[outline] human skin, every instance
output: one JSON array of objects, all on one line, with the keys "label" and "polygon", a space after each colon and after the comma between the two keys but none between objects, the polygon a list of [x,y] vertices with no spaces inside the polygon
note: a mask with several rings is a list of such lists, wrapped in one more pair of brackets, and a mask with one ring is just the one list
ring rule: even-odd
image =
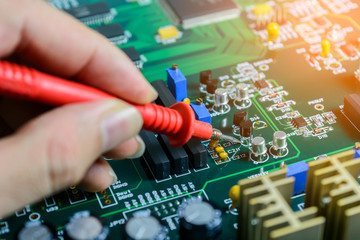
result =
[{"label": "human skin", "polygon": [[158,95],[124,53],[99,34],[91,30],[71,17],[40,0],[1,0],[0,5],[0,59],[10,59],[48,73],[87,84],[115,95],[120,98],[77,104],[71,104],[54,109],[35,117],[17,129],[15,133],[0,140],[0,216],[4,217],[28,204],[33,203],[45,197],[60,191],[71,185],[78,185],[88,191],[99,191],[106,188],[117,179],[108,162],[104,160],[103,155],[118,159],[134,156],[140,156],[144,150],[144,143],[137,135],[142,125],[142,119],[137,110],[120,99],[139,104],[145,104],[154,100]]}]

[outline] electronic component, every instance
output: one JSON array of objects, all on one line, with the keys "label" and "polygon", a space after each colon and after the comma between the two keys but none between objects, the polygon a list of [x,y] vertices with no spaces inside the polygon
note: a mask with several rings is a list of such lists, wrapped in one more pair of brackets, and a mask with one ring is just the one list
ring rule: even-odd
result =
[{"label": "electronic component", "polygon": [[355,151],[354,158],[355,159],[356,158],[360,158],[360,143],[358,142],[356,142],[354,147],[353,150]]},{"label": "electronic component", "polygon": [[344,112],[346,115],[357,128],[360,128],[360,99],[359,95],[355,94],[352,94],[345,96],[344,101],[344,109],[343,107]]},{"label": "electronic component", "polygon": [[199,0],[195,1],[189,0],[180,1],[176,0],[163,0],[163,6],[168,14],[173,20],[177,24],[181,24],[184,29],[192,28],[198,26],[212,23],[230,19],[238,17],[240,14],[240,9],[236,3],[232,0],[219,0],[214,2],[207,0]]},{"label": "electronic component", "polygon": [[170,161],[167,156],[159,142],[154,133],[143,130],[140,133],[140,135],[144,141],[144,142],[146,146],[145,152],[142,158],[146,161],[153,174],[156,179],[163,179],[169,177],[170,173]]},{"label": "electronic component", "polygon": [[239,125],[240,129],[240,133],[241,137],[246,138],[248,138],[252,136],[253,128],[253,124],[251,120],[246,120],[248,121],[242,121]]},{"label": "electronic component", "polygon": [[53,240],[55,235],[54,231],[51,227],[44,223],[39,222],[41,221],[38,221],[34,222],[29,222],[25,223],[25,226],[18,232],[17,239],[20,240]]},{"label": "electronic component", "polygon": [[189,169],[189,159],[188,155],[184,149],[183,147],[175,147],[171,146],[166,136],[162,135],[158,135],[158,140],[162,146],[165,152],[170,160],[170,164],[175,174],[181,174],[187,172]]},{"label": "electronic component", "polygon": [[208,110],[202,102],[199,102],[195,103],[190,103],[190,105],[194,111],[196,119],[200,121],[206,122],[210,124],[211,124],[211,116]]},{"label": "electronic component", "polygon": [[265,139],[262,137],[256,136],[252,141],[252,154],[254,155],[255,159],[261,161],[263,157],[266,153],[267,151]]},{"label": "electronic component", "polygon": [[65,12],[66,12],[81,21],[86,24],[92,24],[102,22],[109,22],[113,19],[113,15],[111,12],[109,5],[104,1],[100,1],[102,2],[91,3],[93,4],[87,4],[65,10]]},{"label": "electronic component", "polygon": [[249,88],[248,84],[242,83],[238,83],[240,84],[237,84],[235,88],[236,88],[236,99],[234,103],[235,105],[236,106],[241,108],[248,107],[250,102],[249,95]]},{"label": "electronic component", "polygon": [[245,110],[242,110],[235,112],[233,118],[233,125],[238,126],[240,125],[240,123],[247,120],[247,112]]},{"label": "electronic component", "polygon": [[207,165],[207,153],[206,149],[200,140],[194,139],[190,139],[184,146],[184,148],[189,156],[190,161],[193,167],[196,168],[201,168]]},{"label": "electronic component", "polygon": [[240,180],[238,184],[240,192],[238,201],[238,212],[239,216],[238,221],[238,239],[243,240],[254,239],[271,240],[283,240],[287,239],[296,240],[307,239],[318,240],[322,240],[323,231],[325,220],[323,217],[317,217],[318,212],[316,207],[307,208],[300,211],[294,212],[289,204],[290,204],[293,189],[294,178],[286,178],[286,168],[261,176],[257,178]]},{"label": "electronic component", "polygon": [[308,164],[306,162],[302,161],[303,162],[300,162],[290,165],[287,166],[287,172],[286,176],[289,177],[293,177],[295,178],[293,192],[294,195],[302,193],[305,191],[307,177],[307,173],[309,168]]},{"label": "electronic component", "polygon": [[100,218],[91,215],[89,211],[81,211],[83,212],[78,212],[74,214],[64,226],[64,230],[66,239],[73,240],[85,239],[98,240],[104,240],[108,238],[109,231],[108,227],[104,225]]},{"label": "electronic component", "polygon": [[167,69],[167,84],[171,92],[174,96],[177,102],[181,101],[187,97],[187,80],[180,70],[176,64],[174,64],[171,68]]},{"label": "electronic component", "polygon": [[279,150],[283,150],[287,148],[287,136],[285,132],[281,131],[276,131],[273,135],[273,139],[272,144],[273,148],[275,151]]},{"label": "electronic component", "polygon": [[342,46],[341,45],[340,49],[345,55],[351,58],[354,58],[358,56],[358,52],[357,52],[352,44],[346,44]]},{"label": "electronic component", "polygon": [[299,117],[294,117],[291,121],[294,126],[294,127],[299,128],[305,127],[307,126],[307,122],[306,121],[302,116],[297,116]]},{"label": "electronic component", "polygon": [[215,97],[214,110],[220,113],[225,113],[229,111],[230,110],[230,106],[228,104],[229,101],[228,96],[228,91],[224,88],[217,88],[215,91]]},{"label": "electronic component", "polygon": [[360,217],[360,194],[358,178],[360,167],[360,159],[353,159],[354,155],[354,150],[350,150],[315,161],[310,161],[306,185],[305,207],[315,206],[319,208],[320,215],[325,217],[326,221],[324,239],[335,240],[348,240],[356,238],[360,232],[358,224]]},{"label": "electronic component", "polygon": [[141,69],[142,67],[143,69],[143,62],[142,62],[139,54],[137,50],[133,47],[129,47],[127,48],[123,48],[122,50],[130,59],[131,60],[132,60],[136,67]]},{"label": "electronic component", "polygon": [[158,34],[160,38],[160,40],[164,42],[164,41],[175,40],[180,37],[180,32],[178,30],[175,26],[166,26],[158,29]]},{"label": "electronic component", "polygon": [[211,94],[215,94],[215,92],[218,87],[218,83],[219,83],[218,79],[214,79],[207,81],[206,85],[206,89],[207,93]]},{"label": "electronic component", "polygon": [[204,70],[206,71],[201,71],[200,74],[200,83],[204,85],[206,85],[208,81],[210,81],[211,80],[212,72],[211,70]]},{"label": "electronic component", "polygon": [[198,197],[193,197],[188,199],[187,199],[179,206],[178,211],[178,216],[180,224],[180,228],[179,233],[181,239],[193,240],[204,239],[214,240],[221,239],[222,227],[222,215],[221,210],[214,206],[213,204]]},{"label": "electronic component", "polygon": [[151,212],[146,210],[142,210],[134,213],[129,219],[126,223],[124,227],[124,240],[162,240],[168,239],[168,229],[162,225],[159,219],[150,213]]},{"label": "electronic component", "polygon": [[331,49],[331,45],[330,41],[325,39],[325,41],[324,39],[321,43],[322,50],[321,57],[327,57],[330,53]]},{"label": "electronic component", "polygon": [[279,38],[280,32],[280,27],[278,23],[274,22],[273,22],[269,24],[268,23],[267,29],[268,37],[268,41],[271,42],[275,41]]},{"label": "electronic component", "polygon": [[265,79],[262,79],[254,82],[254,86],[258,89],[264,89],[269,87],[269,86]]},{"label": "electronic component", "polygon": [[172,106],[176,101],[174,97],[167,86],[166,87],[166,83],[162,80],[158,80],[151,82],[151,84],[155,89],[158,93],[158,97],[155,101],[156,104],[168,107]]},{"label": "electronic component", "polygon": [[98,32],[103,35],[107,38],[114,44],[119,45],[127,42],[128,40],[124,33],[124,31],[120,23],[114,23],[113,24],[103,25],[96,28],[94,29]]}]

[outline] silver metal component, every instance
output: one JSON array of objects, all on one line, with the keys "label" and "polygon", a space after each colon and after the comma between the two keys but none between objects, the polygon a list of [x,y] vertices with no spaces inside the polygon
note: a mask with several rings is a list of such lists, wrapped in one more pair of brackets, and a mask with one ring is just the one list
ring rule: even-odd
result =
[{"label": "silver metal component", "polygon": [[265,139],[262,137],[258,137],[260,136],[256,137],[252,140],[252,151],[253,153],[256,157],[259,156],[266,154],[267,151]]},{"label": "silver metal component", "polygon": [[220,140],[222,136],[222,133],[219,129],[213,128],[213,133],[211,137],[212,140]]},{"label": "silver metal component", "polygon": [[65,227],[65,229],[68,235],[73,239],[93,239],[97,238],[101,234],[103,230],[103,226],[101,222],[96,217],[89,215],[90,216],[73,217],[70,221]]},{"label": "silver metal component", "polygon": [[214,102],[215,100],[214,106],[214,110],[220,113],[224,113],[228,111],[230,108],[229,104],[228,106],[229,99],[228,94],[228,90],[224,88],[219,88],[215,90],[215,97]]},{"label": "silver metal component", "polygon": [[236,85],[236,99],[237,101],[241,101],[248,100],[249,99],[248,86],[248,85],[244,83],[240,83]]},{"label": "silver metal component", "polygon": [[221,139],[227,141],[235,143],[240,143],[242,142],[238,139],[234,137],[226,135],[222,135]]},{"label": "silver metal component", "polygon": [[242,142],[238,139],[234,137],[226,135],[223,134],[219,129],[213,128],[213,133],[211,139],[214,140],[223,140],[235,143],[240,143]]},{"label": "silver metal component", "polygon": [[287,146],[287,134],[285,132],[281,131],[276,131],[273,135],[273,141],[272,143],[274,150],[282,150],[286,148]]},{"label": "silver metal component", "polygon": [[30,222],[22,229],[20,231],[17,239],[22,240],[31,239],[46,240],[50,240],[54,239],[53,233],[51,231],[47,226],[38,222],[34,223],[35,222]]}]

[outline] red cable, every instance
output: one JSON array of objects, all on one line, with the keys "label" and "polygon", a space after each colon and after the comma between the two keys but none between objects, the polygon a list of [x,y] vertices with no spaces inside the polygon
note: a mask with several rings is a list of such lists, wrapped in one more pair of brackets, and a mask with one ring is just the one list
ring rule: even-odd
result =
[{"label": "red cable", "polygon": [[[88,86],[73,82],[43,73],[36,70],[4,61],[0,61],[0,94],[3,95],[45,103],[53,105],[62,105],[71,103],[82,102],[97,100],[108,98],[114,98],[115,96],[109,94]],[[176,146],[182,146],[192,137],[202,140],[207,140],[211,138],[213,130],[210,124],[196,120],[194,113],[190,106],[184,103],[180,102],[168,108],[153,104],[139,105],[132,104],[141,114],[144,122],[143,129],[165,135],[167,136],[171,145]]]}]

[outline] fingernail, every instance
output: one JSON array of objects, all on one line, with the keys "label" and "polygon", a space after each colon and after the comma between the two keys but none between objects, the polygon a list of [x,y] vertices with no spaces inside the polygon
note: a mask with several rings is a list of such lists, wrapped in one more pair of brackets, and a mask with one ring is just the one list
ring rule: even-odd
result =
[{"label": "fingernail", "polygon": [[140,136],[136,136],[136,140],[138,141],[139,145],[137,152],[133,155],[128,158],[130,159],[134,159],[139,158],[144,154],[145,148],[145,144]]},{"label": "fingernail", "polygon": [[153,95],[153,101],[155,101],[158,97],[158,92],[152,87],[151,87]]},{"label": "fingernail", "polygon": [[104,153],[114,148],[123,142],[127,140],[136,134],[140,129],[142,124],[142,120],[141,116],[135,108],[129,106],[111,113],[102,120],[101,125],[101,130],[103,139],[103,143],[102,152]]},{"label": "fingernail", "polygon": [[113,181],[112,184],[116,183],[118,180],[118,178],[116,174],[112,168],[110,168],[109,173],[110,176],[113,177]]}]

